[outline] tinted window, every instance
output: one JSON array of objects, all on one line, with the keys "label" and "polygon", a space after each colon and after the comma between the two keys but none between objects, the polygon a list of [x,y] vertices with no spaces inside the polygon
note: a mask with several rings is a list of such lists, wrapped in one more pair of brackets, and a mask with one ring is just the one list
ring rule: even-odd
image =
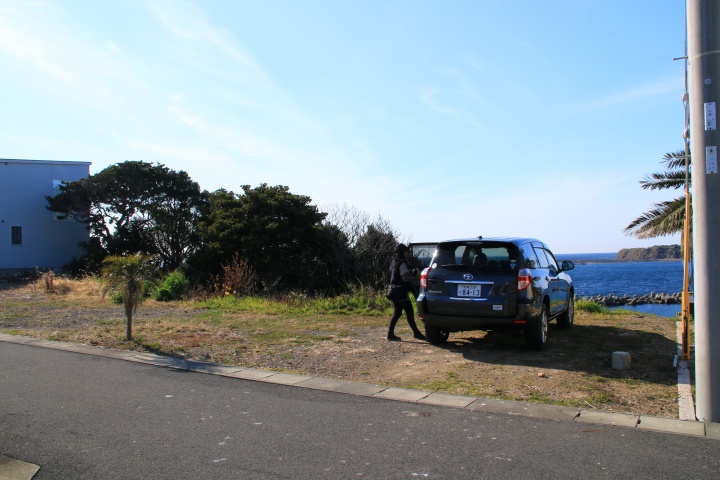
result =
[{"label": "tinted window", "polygon": [[534,250],[530,244],[526,244],[521,246],[523,254],[525,263],[523,268],[529,268],[533,269],[538,268],[539,264]]},{"label": "tinted window", "polygon": [[534,250],[536,254],[539,264],[539,268],[549,268],[549,263],[547,257],[544,252],[544,249],[534,246]]},{"label": "tinted window", "polygon": [[450,243],[439,245],[433,262],[439,266],[447,266],[452,265],[470,267],[477,269],[482,268],[494,269],[507,268],[517,268],[517,250],[514,245],[503,243],[474,243]]},{"label": "tinted window", "polygon": [[462,257],[466,247],[464,244],[443,244],[438,247],[433,262],[440,266],[454,265],[461,264],[462,260]]},{"label": "tinted window", "polygon": [[422,268],[429,266],[435,252],[438,243],[432,243],[424,244],[417,243],[415,244],[410,244],[409,246],[411,250],[413,258],[415,259],[415,266]]},{"label": "tinted window", "polygon": [[545,249],[544,250],[544,251],[548,259],[549,264],[551,269],[558,270],[559,270],[559,267],[557,262],[553,254],[549,250]]}]

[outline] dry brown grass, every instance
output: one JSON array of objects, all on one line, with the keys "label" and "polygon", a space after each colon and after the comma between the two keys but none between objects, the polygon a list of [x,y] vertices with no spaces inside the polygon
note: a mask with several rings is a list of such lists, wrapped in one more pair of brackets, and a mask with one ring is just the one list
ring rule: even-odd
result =
[{"label": "dry brown grass", "polygon": [[66,301],[85,301],[92,302],[102,295],[102,284],[99,278],[90,277],[80,280],[54,276],[51,272],[43,274],[41,278],[26,285],[15,285],[11,284],[5,285],[4,290],[10,292],[14,291],[16,295],[44,293],[49,295],[53,295]]},{"label": "dry brown grass", "polygon": [[[42,280],[27,286],[7,286],[0,291],[0,331],[120,349],[147,351],[193,359],[426,390],[547,403],[647,415],[678,417],[676,374],[672,364],[675,348],[676,323],[670,319],[633,313],[593,314],[578,312],[574,328],[561,330],[551,325],[549,348],[542,352],[527,351],[522,336],[474,332],[453,334],[446,345],[439,347],[410,339],[409,330],[401,320],[399,331],[406,341],[389,343],[385,339],[387,315],[333,314],[308,314],[267,300],[214,307],[195,301],[160,303],[150,300],[141,305],[134,319],[134,342],[124,341],[125,320],[122,306],[102,298],[102,286],[95,278],[78,282],[55,277],[53,291],[49,292]],[[618,371],[611,369],[611,354],[618,350],[631,352],[633,361],[630,370]]]}]

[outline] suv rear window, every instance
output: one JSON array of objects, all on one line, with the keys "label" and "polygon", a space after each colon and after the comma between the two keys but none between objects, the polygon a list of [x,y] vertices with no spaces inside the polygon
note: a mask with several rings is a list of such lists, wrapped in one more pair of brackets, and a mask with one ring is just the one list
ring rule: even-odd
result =
[{"label": "suv rear window", "polygon": [[415,262],[415,266],[419,268],[424,268],[429,266],[437,247],[437,242],[432,243],[410,243],[409,247]]},{"label": "suv rear window", "polygon": [[514,269],[517,267],[516,262],[516,248],[513,244],[497,243],[471,243],[447,242],[449,243],[439,244],[434,261],[438,267],[449,267],[483,269]]}]

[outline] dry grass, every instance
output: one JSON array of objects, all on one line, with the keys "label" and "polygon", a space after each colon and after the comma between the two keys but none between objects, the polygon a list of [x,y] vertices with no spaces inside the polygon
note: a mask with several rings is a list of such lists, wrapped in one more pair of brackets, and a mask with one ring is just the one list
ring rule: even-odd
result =
[{"label": "dry grass", "polygon": [[[238,302],[181,302],[159,303],[150,299],[141,305],[134,319],[134,342],[124,341],[125,320],[122,307],[102,298],[102,285],[92,278],[79,282],[55,277],[53,291],[48,290],[43,279],[29,286],[8,286],[0,291],[0,332],[18,334],[121,349],[145,351],[200,360],[442,392],[529,401],[669,417],[678,417],[676,374],[672,364],[675,348],[676,322],[660,317],[632,313],[594,314],[579,311],[573,329],[559,329],[551,325],[549,348],[542,352],[527,351],[522,336],[476,332],[452,334],[447,344],[439,348],[419,341],[385,342],[388,312],[318,314],[299,307],[299,301],[275,302],[265,299],[248,299]],[[611,369],[611,352],[620,350],[632,353],[632,368],[623,372]],[[401,320],[399,332],[407,340],[409,330]]]}]

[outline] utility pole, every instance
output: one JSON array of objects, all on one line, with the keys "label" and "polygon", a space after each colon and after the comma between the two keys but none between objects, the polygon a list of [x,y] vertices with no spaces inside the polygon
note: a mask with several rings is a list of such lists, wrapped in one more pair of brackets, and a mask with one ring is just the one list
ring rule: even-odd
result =
[{"label": "utility pole", "polygon": [[690,115],[690,135],[692,158],[694,290],[696,407],[697,419],[703,421],[720,422],[720,174],[718,170],[718,150],[720,139],[717,122],[717,113],[720,106],[720,2],[716,0],[687,0],[687,19]]}]

